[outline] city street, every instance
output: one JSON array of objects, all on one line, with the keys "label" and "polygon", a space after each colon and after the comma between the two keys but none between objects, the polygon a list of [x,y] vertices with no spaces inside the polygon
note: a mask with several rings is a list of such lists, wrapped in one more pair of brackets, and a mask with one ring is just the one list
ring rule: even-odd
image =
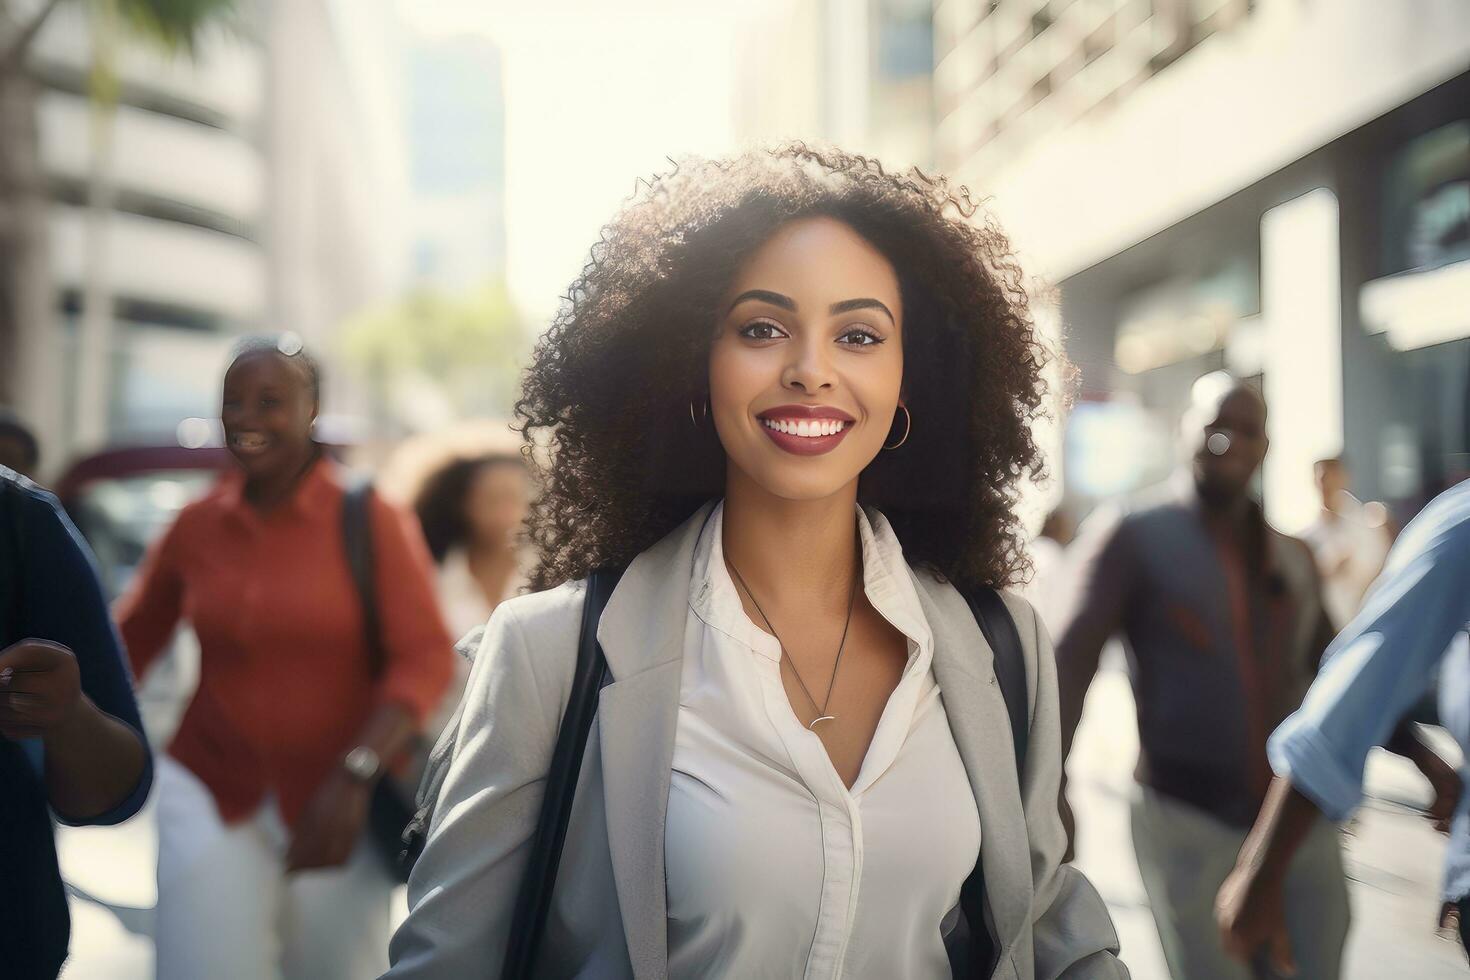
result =
[{"label": "city street", "polygon": [[[1470,975],[1457,944],[1435,937],[1443,840],[1414,809],[1428,802],[1427,787],[1407,764],[1381,753],[1370,762],[1370,784],[1374,797],[1363,807],[1347,840],[1353,911],[1346,975],[1351,980],[1405,977],[1427,980]],[[1073,760],[1073,799],[1080,829],[1079,865],[1089,874],[1109,904],[1122,941],[1123,956],[1136,980],[1168,980],[1132,851],[1126,808],[1137,747],[1131,694],[1117,654],[1108,657],[1090,693]],[[143,980],[152,976],[151,910],[154,899],[153,864],[156,849],[151,804],[138,817],[118,828],[61,829],[58,842],[63,873],[72,889],[73,953],[64,977],[80,979]],[[144,698],[152,726],[168,726],[167,707],[156,695],[165,678],[151,678]]]}]

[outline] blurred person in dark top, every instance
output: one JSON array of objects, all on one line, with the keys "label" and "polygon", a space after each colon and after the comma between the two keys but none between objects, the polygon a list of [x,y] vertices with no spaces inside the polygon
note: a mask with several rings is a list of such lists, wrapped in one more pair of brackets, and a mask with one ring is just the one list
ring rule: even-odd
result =
[{"label": "blurred person in dark top", "polygon": [[1324,601],[1334,627],[1341,630],[1358,612],[1368,588],[1382,569],[1393,539],[1383,504],[1362,502],[1351,493],[1351,473],[1344,458],[1332,457],[1314,463],[1314,474],[1322,502],[1322,509],[1317,520],[1301,534],[1313,552],[1323,581]]},{"label": "blurred person in dark top", "polygon": [[26,477],[33,478],[39,464],[40,452],[38,440],[32,431],[15,413],[0,405],[0,466]]},{"label": "blurred person in dark top", "polygon": [[1470,616],[1470,485],[1467,481],[1435,498],[1404,530],[1360,612],[1330,646],[1322,670],[1299,709],[1277,728],[1267,744],[1275,777],[1265,803],[1225,885],[1219,889],[1217,914],[1222,943],[1234,954],[1246,959],[1264,948],[1272,961],[1285,970],[1299,957],[1294,936],[1283,925],[1283,908],[1289,925],[1288,868],[1306,837],[1328,820],[1346,820],[1362,798],[1365,758],[1376,744],[1411,757],[1435,786],[1436,802],[1429,815],[1452,836],[1445,860],[1444,897],[1458,906],[1461,940],[1470,949],[1470,806],[1452,769],[1430,753],[1418,752],[1394,726],[1431,685],[1438,671],[1440,716],[1465,753],[1470,756],[1470,643],[1465,635]]},{"label": "blurred person in dark top", "polygon": [[50,813],[71,825],[114,825],[140,809],[152,783],[152,767],[129,677],[88,550],[53,496],[11,470],[0,466],[0,975],[17,980],[54,979],[67,955],[70,928],[67,901],[57,864]]},{"label": "blurred person in dark top", "polygon": [[321,394],[318,367],[293,335],[244,341],[224,377],[221,416],[227,445],[239,465],[204,498],[186,507],[150,552],[118,611],[121,629],[140,678],[166,647],[180,619],[191,621],[201,648],[200,685],[159,768],[157,966],[161,980],[228,977],[373,977],[385,969],[392,877],[364,830],[372,788],[438,704],[451,675],[451,643],[433,598],[430,561],[415,521],[374,495],[369,509],[385,664],[374,673],[361,606],[347,562],[343,523],[344,477],[311,436]]},{"label": "blurred person in dark top", "polygon": [[1048,513],[1038,534],[1029,542],[1027,550],[1032,562],[1032,578],[1017,591],[1035,606],[1044,623],[1054,624],[1054,616],[1059,608],[1065,608],[1063,594],[1068,585],[1065,565],[1068,547],[1075,538],[1076,528],[1075,520],[1065,508],[1059,506]]},{"label": "blurred person in dark top", "polygon": [[[1091,519],[1075,546],[1079,586],[1056,623],[1063,751],[1069,749],[1104,642],[1119,633],[1126,643],[1141,744],[1132,814],[1133,838],[1141,873],[1171,973],[1180,980],[1260,976],[1225,954],[1213,918],[1213,895],[1230,870],[1271,778],[1265,738],[1300,703],[1333,632],[1324,611],[1317,569],[1305,544],[1270,527],[1249,488],[1267,452],[1267,405],[1256,390],[1221,373],[1197,381],[1181,429],[1192,467],[1140,506]],[[1289,870],[1287,921],[1307,977],[1322,980],[1337,978],[1349,919],[1346,887],[1336,831],[1325,823],[1313,829]]]},{"label": "blurred person in dark top", "polygon": [[[437,595],[452,636],[462,638],[485,626],[495,608],[505,599],[517,594],[526,583],[525,551],[522,545],[523,525],[529,509],[530,489],[527,466],[518,452],[501,452],[451,460],[429,476],[415,497],[413,506],[437,569]],[[435,737],[447,723],[465,689],[472,661],[467,657],[455,657],[455,677],[436,712],[425,727],[426,733]]]}]

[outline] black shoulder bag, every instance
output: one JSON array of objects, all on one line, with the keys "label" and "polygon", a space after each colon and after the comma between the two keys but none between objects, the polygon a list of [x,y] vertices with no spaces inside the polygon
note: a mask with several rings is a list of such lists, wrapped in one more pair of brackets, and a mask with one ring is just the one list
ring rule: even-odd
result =
[{"label": "black shoulder bag", "polygon": [[[371,481],[361,481],[350,487],[344,494],[342,515],[343,537],[350,570],[361,607],[372,676],[378,679],[386,668],[386,652],[383,645],[374,574],[374,550],[370,519]],[[368,830],[376,847],[399,882],[406,882],[415,856],[404,847],[406,830],[415,815],[416,773],[406,774],[402,780],[391,770],[385,772],[375,785],[368,812]],[[411,750],[415,757],[422,754],[420,745]]]},{"label": "black shoulder bag", "polygon": [[[505,980],[530,980],[545,926],[568,824],[577,780],[600,690],[608,682],[607,665],[595,635],[602,611],[623,569],[602,569],[590,575],[581,624],[577,664],[567,708],[557,737],[529,862],[517,900],[501,977]],[[1023,777],[1029,727],[1026,675],[1019,633],[1007,608],[995,590],[983,589],[964,596],[995,656],[995,667],[1012,729],[1018,776]],[[954,977],[987,977],[992,972],[1000,951],[988,919],[983,872],[979,860],[961,890],[962,919],[946,940]]]}]

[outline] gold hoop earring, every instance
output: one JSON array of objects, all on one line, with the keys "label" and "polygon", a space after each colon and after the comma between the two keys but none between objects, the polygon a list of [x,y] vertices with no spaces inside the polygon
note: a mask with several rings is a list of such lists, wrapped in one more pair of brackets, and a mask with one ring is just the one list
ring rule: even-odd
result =
[{"label": "gold hoop earring", "polygon": [[894,446],[882,446],[886,450],[895,450],[905,444],[910,434],[912,422],[911,414],[905,405],[901,405],[898,407],[905,412],[906,426],[903,437]]},{"label": "gold hoop earring", "polygon": [[697,428],[701,419],[708,418],[709,412],[709,404],[707,398],[704,403],[703,409],[698,419],[695,417],[694,401],[689,402],[689,412],[692,425]]}]

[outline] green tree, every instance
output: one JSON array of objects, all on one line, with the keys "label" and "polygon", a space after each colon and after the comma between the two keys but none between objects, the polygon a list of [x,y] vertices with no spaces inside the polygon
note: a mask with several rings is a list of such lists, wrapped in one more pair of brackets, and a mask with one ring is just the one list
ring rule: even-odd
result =
[{"label": "green tree", "polygon": [[529,335],[503,284],[497,282],[463,294],[448,293],[429,287],[418,287],[386,306],[362,312],[344,324],[338,339],[348,364],[361,375],[372,399],[376,425],[412,429],[472,416],[508,417],[519,387],[519,375],[529,348]]}]

